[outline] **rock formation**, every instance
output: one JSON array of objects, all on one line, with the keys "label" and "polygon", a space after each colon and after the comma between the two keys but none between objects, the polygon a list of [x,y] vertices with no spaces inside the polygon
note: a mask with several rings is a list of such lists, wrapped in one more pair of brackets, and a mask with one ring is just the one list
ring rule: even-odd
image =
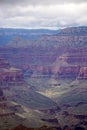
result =
[{"label": "rock formation", "polygon": [[87,79],[87,67],[81,67],[79,74],[77,78],[80,79]]},{"label": "rock formation", "polygon": [[10,67],[12,66],[6,61],[2,58],[0,58],[0,83],[2,84],[6,82],[7,83],[15,82],[19,82],[23,81],[23,75],[22,70],[14,67]]}]

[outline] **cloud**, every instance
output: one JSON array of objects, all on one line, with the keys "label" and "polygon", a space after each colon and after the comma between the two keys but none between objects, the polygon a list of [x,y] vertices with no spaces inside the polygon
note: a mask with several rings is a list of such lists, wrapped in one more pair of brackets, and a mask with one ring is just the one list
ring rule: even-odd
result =
[{"label": "cloud", "polygon": [[72,0],[74,1],[70,0],[16,0],[18,1],[14,0],[15,1],[9,0],[0,0],[0,2],[3,6],[3,4],[6,5],[51,5],[58,4],[71,3],[80,3],[87,2],[87,0]]},{"label": "cloud", "polygon": [[86,0],[73,0],[73,3],[72,0],[67,0],[63,1],[61,0],[61,2],[58,0],[43,0],[45,1],[37,0],[17,0],[16,2],[11,0],[1,0],[0,3],[0,27],[8,27],[25,28],[54,28],[63,27],[72,26],[87,25],[87,17],[86,19],[87,5]]}]

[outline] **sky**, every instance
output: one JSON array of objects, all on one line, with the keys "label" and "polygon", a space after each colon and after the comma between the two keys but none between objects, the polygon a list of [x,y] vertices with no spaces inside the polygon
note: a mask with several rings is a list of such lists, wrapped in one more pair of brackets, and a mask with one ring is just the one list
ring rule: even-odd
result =
[{"label": "sky", "polygon": [[40,28],[55,29],[67,27],[74,26],[86,26],[87,24],[87,0],[0,0],[0,27],[3,28],[25,28],[29,29],[29,28],[33,29]]}]

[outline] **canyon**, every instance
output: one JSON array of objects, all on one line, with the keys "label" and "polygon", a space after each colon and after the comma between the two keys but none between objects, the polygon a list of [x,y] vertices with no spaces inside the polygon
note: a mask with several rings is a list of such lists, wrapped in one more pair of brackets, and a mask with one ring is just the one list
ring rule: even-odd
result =
[{"label": "canyon", "polygon": [[[2,130],[4,129],[4,124],[8,129],[18,126],[16,125],[24,124],[25,127],[40,127],[44,125],[51,127],[50,130],[53,127],[59,127],[63,128],[66,124],[72,129],[77,126],[81,126],[87,129],[87,124],[83,122],[87,122],[87,64],[87,27],[70,27],[72,28],[67,28],[55,31],[49,31],[45,30],[45,32],[41,30],[32,33],[32,30],[31,32],[24,30],[4,29],[0,29],[0,39],[1,39],[0,43],[4,41],[4,44],[0,46],[0,103],[1,104],[0,109],[5,108],[7,115],[5,113],[5,118],[9,119],[7,124],[11,125],[6,126],[6,123],[1,120],[1,118],[4,114],[1,113],[0,120],[2,121]],[[32,36],[31,38],[31,34],[36,36],[34,40]],[[2,38],[1,40],[2,35],[6,40]],[[15,119],[15,118],[17,118],[18,124]],[[13,122],[10,121],[13,119]]]}]

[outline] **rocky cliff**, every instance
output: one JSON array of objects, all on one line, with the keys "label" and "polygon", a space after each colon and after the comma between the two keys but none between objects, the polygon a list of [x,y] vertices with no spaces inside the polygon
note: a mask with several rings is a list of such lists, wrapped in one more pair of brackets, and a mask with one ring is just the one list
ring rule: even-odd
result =
[{"label": "rocky cliff", "polygon": [[22,70],[11,66],[5,59],[1,58],[0,59],[0,84],[11,83],[11,82],[15,83],[18,82],[22,82],[23,80],[23,75]]}]

